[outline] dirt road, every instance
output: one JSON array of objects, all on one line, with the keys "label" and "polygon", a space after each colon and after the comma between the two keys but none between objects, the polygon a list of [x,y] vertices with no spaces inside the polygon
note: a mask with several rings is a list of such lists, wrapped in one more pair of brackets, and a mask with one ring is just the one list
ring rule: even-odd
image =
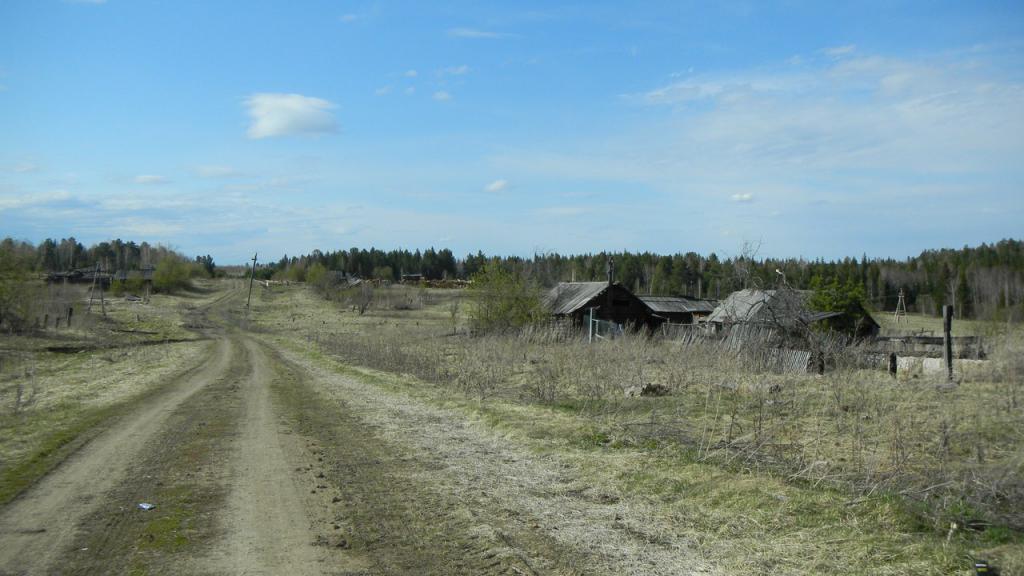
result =
[{"label": "dirt road", "polygon": [[231,361],[233,350],[229,340],[220,340],[206,363],[186,373],[166,391],[118,422],[112,423],[110,429],[87,444],[61,466],[8,506],[0,515],[0,573],[42,574],[51,572],[60,561],[59,553],[69,545],[75,534],[78,523],[100,502],[107,491],[125,478],[131,461],[135,459],[146,440],[159,432],[169,412],[198,390],[224,373]]},{"label": "dirt road", "polygon": [[[142,402],[0,512],[0,574],[490,574],[668,574],[707,573],[685,544],[644,531],[645,508],[575,486],[572,466],[551,458],[540,458],[458,415],[329,368],[274,339],[232,327],[225,311],[238,304],[222,299],[215,339],[209,356],[200,366],[188,367],[160,393]],[[140,501],[157,505],[150,512],[137,508]]]}]

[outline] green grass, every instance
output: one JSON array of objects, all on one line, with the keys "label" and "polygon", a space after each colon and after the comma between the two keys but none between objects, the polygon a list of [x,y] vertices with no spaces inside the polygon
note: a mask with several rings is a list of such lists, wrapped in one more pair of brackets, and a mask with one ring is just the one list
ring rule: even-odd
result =
[{"label": "green grass", "polygon": [[[36,430],[33,435],[37,436],[36,444],[27,457],[6,466],[0,474],[0,505],[6,504],[45,475],[97,434],[101,431],[100,424],[109,422],[113,417],[121,413],[124,406],[118,405],[95,410],[82,414],[76,414],[76,410],[65,408],[52,412],[46,422],[38,421],[29,424],[36,427],[47,427],[45,431]],[[16,425],[0,428],[0,434],[9,435],[26,433],[25,430]],[[53,421],[70,422],[61,427],[51,428]]]},{"label": "green grass", "polygon": [[177,552],[189,546],[190,542],[189,534],[194,517],[193,500],[194,487],[180,485],[166,490],[162,490],[159,494],[160,505],[151,512],[152,517],[143,527],[137,544],[139,551],[147,551],[159,554]]}]

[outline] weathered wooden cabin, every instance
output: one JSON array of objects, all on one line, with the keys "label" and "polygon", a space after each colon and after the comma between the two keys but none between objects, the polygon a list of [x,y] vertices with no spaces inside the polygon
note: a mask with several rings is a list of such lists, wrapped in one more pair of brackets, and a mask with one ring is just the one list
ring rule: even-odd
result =
[{"label": "weathered wooden cabin", "polygon": [[544,304],[554,317],[571,319],[575,325],[585,325],[589,315],[593,309],[594,318],[612,322],[624,326],[644,327],[649,329],[657,326],[660,322],[645,303],[620,284],[616,282],[564,282],[555,286],[544,296]]},{"label": "weathered wooden cabin", "polygon": [[798,330],[805,327],[821,323],[836,331],[845,333],[858,338],[865,338],[877,336],[881,327],[863,307],[853,312],[814,311],[810,308],[809,302],[812,292],[804,290],[768,290],[746,289],[732,293],[715,308],[706,321],[718,329],[734,324],[755,324],[772,326],[790,330]]}]

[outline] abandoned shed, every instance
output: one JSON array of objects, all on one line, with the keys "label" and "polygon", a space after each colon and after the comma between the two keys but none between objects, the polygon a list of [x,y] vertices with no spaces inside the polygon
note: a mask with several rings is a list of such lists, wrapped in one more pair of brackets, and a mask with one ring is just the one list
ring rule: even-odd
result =
[{"label": "abandoned shed", "polygon": [[858,306],[857,310],[848,312],[820,311],[811,310],[809,303],[812,291],[787,289],[773,290],[744,289],[731,294],[715,308],[706,321],[717,329],[736,324],[756,324],[776,326],[789,330],[798,330],[806,327],[820,324],[834,330],[861,338],[877,336],[881,327],[866,310]]},{"label": "abandoned shed", "polygon": [[571,319],[574,324],[583,325],[592,309],[595,318],[616,323],[623,326],[641,326],[652,328],[661,322],[652,315],[650,308],[640,299],[619,283],[599,282],[564,282],[555,286],[544,296],[544,305],[554,317]]},{"label": "abandoned shed", "polygon": [[126,282],[130,280],[136,280],[145,283],[152,283],[154,276],[155,268],[151,266],[148,266],[144,268],[136,270],[119,270],[114,273],[112,279],[119,282]]},{"label": "abandoned shed", "polygon": [[708,317],[715,309],[715,302],[710,300],[669,296],[639,296],[639,299],[647,305],[653,316],[661,322],[668,322],[674,324],[693,324]]}]

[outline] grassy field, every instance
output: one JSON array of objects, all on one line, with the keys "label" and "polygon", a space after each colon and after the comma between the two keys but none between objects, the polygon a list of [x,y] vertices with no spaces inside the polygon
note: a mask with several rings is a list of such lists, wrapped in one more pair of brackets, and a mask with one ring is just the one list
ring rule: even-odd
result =
[{"label": "grassy field", "polygon": [[[941,317],[913,314],[902,315],[898,323],[892,312],[877,312],[872,314],[873,318],[880,324],[882,336],[897,335],[914,335],[943,336],[943,322]],[[1014,328],[1001,322],[954,318],[951,331],[953,336],[999,336]]]},{"label": "grassy field", "polygon": [[[464,293],[399,287],[377,291],[373,305],[362,315],[344,300],[329,302],[300,286],[261,289],[254,297],[253,328],[277,335],[296,349],[380,371],[356,372],[380,384],[462,412],[538,452],[557,454],[588,471],[591,496],[643,498],[651,504],[651,518],[645,533],[668,532],[696,542],[708,560],[733,574],[758,572],[872,574],[884,569],[910,574],[968,573],[969,557],[988,558],[1009,573],[1024,571],[1024,475],[1021,336],[1003,336],[987,364],[965,374],[954,389],[923,376],[892,381],[883,373],[844,366],[824,376],[762,373],[741,355],[726,354],[710,345],[688,346],[633,337],[593,345],[534,336],[471,337],[466,334]],[[664,397],[628,397],[629,388],[655,383],[671,392]]]}]

